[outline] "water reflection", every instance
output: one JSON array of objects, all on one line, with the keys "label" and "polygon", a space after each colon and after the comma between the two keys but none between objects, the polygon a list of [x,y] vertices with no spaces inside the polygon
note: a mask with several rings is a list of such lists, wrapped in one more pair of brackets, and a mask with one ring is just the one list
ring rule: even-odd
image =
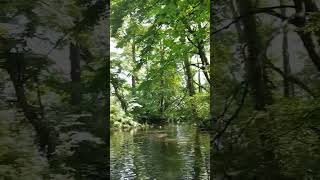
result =
[{"label": "water reflection", "polygon": [[121,131],[115,131],[111,132],[111,179],[115,180],[122,179],[130,180],[135,179],[141,180],[146,179],[168,180],[191,179],[208,179],[209,169],[209,135],[197,130],[193,126],[187,125],[168,125],[164,127],[138,131],[133,130],[129,132]]}]

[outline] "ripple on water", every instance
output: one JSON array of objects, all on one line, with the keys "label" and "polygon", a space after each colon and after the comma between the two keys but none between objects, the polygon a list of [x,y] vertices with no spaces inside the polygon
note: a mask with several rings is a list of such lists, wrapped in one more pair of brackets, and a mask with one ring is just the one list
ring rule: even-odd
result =
[{"label": "ripple on water", "polygon": [[208,179],[209,140],[209,135],[200,133],[196,136],[195,127],[179,125],[180,126],[171,126],[165,127],[160,130],[149,129],[148,131],[137,131],[136,133],[120,132],[113,132],[111,138],[111,179],[121,179],[126,180],[136,179],[140,180],[147,179],[162,179],[166,180],[175,179],[195,179],[195,177],[200,177],[197,179]]}]

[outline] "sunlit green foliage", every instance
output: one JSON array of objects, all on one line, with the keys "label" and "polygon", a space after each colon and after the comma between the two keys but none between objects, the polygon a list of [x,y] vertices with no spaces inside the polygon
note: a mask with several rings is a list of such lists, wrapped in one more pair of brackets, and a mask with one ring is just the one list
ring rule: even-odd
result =
[{"label": "sunlit green foliage", "polygon": [[[209,1],[128,1],[123,0],[119,1],[113,1],[111,7],[112,10],[111,17],[112,40],[120,50],[115,50],[111,56],[113,79],[112,85],[114,89],[114,94],[123,106],[123,104],[137,103],[138,106],[134,107],[130,113],[134,121],[147,121],[153,123],[164,121],[187,121],[196,123],[200,126],[204,127],[208,119],[208,82],[203,73],[208,73],[204,59],[208,50],[209,26],[209,8],[208,10]],[[192,83],[192,87],[187,85],[188,81]],[[201,92],[198,91],[199,87],[199,80]]]}]

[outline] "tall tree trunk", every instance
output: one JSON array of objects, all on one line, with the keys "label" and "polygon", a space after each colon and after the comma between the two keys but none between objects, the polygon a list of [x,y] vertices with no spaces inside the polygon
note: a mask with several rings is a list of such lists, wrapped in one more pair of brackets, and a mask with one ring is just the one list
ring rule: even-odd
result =
[{"label": "tall tree trunk", "polygon": [[[195,89],[193,81],[193,75],[191,69],[191,65],[190,61],[188,57],[188,55],[186,55],[184,59],[185,72],[187,79],[186,77],[187,83],[187,87],[190,98],[191,96],[192,98],[195,94]],[[194,119],[198,119],[198,117],[196,111],[195,105],[193,101],[191,101],[191,105],[192,115],[191,113],[192,117],[190,118]],[[197,123],[198,125],[198,121],[196,121]]]},{"label": "tall tree trunk", "polygon": [[29,103],[25,94],[25,87],[24,89],[25,84],[24,80],[25,74],[24,75],[25,68],[24,63],[23,54],[9,54],[7,66],[7,71],[13,84],[19,107],[21,108],[25,116],[28,120],[35,130],[36,134],[39,144],[40,150],[46,154],[49,159],[52,157],[52,153],[55,151],[56,135],[53,128],[51,128],[47,121],[44,121],[39,113],[40,109],[38,109],[30,104]]},{"label": "tall tree trunk", "polygon": [[160,84],[160,107],[159,109],[161,117],[165,116],[164,115],[165,107],[165,99],[164,90],[165,86],[164,73],[164,67],[163,69],[164,63],[164,48],[163,44],[161,44],[160,65],[161,72],[160,73],[160,79],[161,77]]},{"label": "tall tree trunk", "polygon": [[[246,76],[247,81],[254,99],[254,106],[255,110],[260,111],[264,111],[267,104],[271,103],[271,94],[267,85],[267,81],[268,79],[265,64],[266,60],[263,54],[263,50],[264,48],[257,30],[257,27],[255,15],[251,14],[254,10],[253,4],[253,0],[238,0],[240,15],[244,17],[241,21],[243,25],[243,39],[247,46],[247,56],[245,60]],[[273,179],[275,173],[270,171],[275,170],[274,163],[277,164],[275,157],[274,148],[268,148],[267,140],[268,138],[264,133],[259,134],[260,145],[262,149],[267,149],[262,151],[263,159],[260,163],[265,164],[263,171],[256,175],[264,177],[260,179]],[[266,124],[265,119],[261,119],[256,121],[256,125],[259,129],[263,129]]]},{"label": "tall tree trunk", "polygon": [[[210,78],[210,74],[208,69],[210,65],[205,53],[205,49],[204,44],[205,44],[204,40],[196,41],[191,40],[187,35],[187,38],[191,44],[192,44],[196,47],[198,51],[197,53],[200,57],[201,62],[202,64],[202,68],[201,68],[205,77],[209,84],[211,83]],[[186,28],[190,34],[192,34],[194,36],[195,31],[191,30],[193,29],[188,24],[188,22],[184,21]],[[199,29],[200,28],[200,24],[198,24]]]},{"label": "tall tree trunk", "polygon": [[132,94],[135,95],[136,83],[136,78],[134,74],[133,73],[131,78],[132,90]]},{"label": "tall tree trunk", "polygon": [[[136,78],[135,66],[132,72],[132,78],[131,76],[132,80],[132,94],[135,95],[136,84],[137,76]],[[133,64],[136,64],[136,52],[135,43],[133,39],[132,46],[132,58]]]},{"label": "tall tree trunk", "polygon": [[215,8],[216,4],[214,0],[210,0],[210,67],[210,79],[209,77],[210,83],[210,125],[211,123],[210,132],[210,176],[209,174],[210,180],[211,180],[215,179],[214,174],[214,163],[215,165],[214,157],[216,150],[217,152],[216,146],[214,140],[214,129],[216,125],[217,119],[216,120],[215,108],[214,101],[215,103],[214,92],[215,92],[213,79],[214,81],[214,62],[213,64],[214,58],[214,43],[215,39],[212,33],[214,32],[215,28],[214,22]]},{"label": "tall tree trunk", "polygon": [[70,45],[70,53],[71,71],[71,104],[74,105],[79,105],[81,101],[81,82],[80,75],[81,77],[80,62],[80,49],[78,45],[71,42]]},{"label": "tall tree trunk", "polygon": [[256,21],[255,16],[250,14],[253,10],[252,4],[251,0],[239,0],[240,15],[245,17],[241,19],[243,26],[243,35],[245,39],[247,46],[248,56],[245,62],[246,73],[246,77],[249,85],[251,89],[251,92],[253,96],[255,104],[255,110],[264,110],[267,101],[267,93],[266,91],[267,87],[265,81],[266,77],[263,57],[261,53],[262,47],[259,36],[257,32]]},{"label": "tall tree trunk", "polygon": [[165,116],[164,115],[165,107],[165,99],[163,91],[162,92],[164,85],[164,81],[165,80],[161,79],[160,84],[161,89],[160,98],[160,110],[159,108],[160,112],[161,117]]},{"label": "tall tree trunk", "polygon": [[202,40],[199,44],[198,42],[198,54],[200,57],[200,59],[202,63],[203,68],[202,69],[203,73],[205,76],[209,84],[210,82],[211,84],[210,78],[210,74],[208,72],[208,68],[210,65],[205,53],[204,44],[204,43]]},{"label": "tall tree trunk", "polygon": [[119,89],[118,80],[116,78],[112,77],[111,77],[110,81],[114,89],[115,93],[115,95],[120,102],[121,107],[127,114],[128,105],[123,96],[119,91]]},{"label": "tall tree trunk", "polygon": [[[201,77],[201,72],[199,67],[198,69],[198,73],[197,71],[198,77],[198,92],[201,93],[202,91]],[[199,66],[199,61],[197,58],[197,63]]]},{"label": "tall tree trunk", "polygon": [[195,90],[193,82],[193,78],[191,70],[191,64],[187,56],[184,59],[185,71],[187,79],[187,87],[189,94],[189,96],[191,96],[195,95]]},{"label": "tall tree trunk", "polygon": [[[290,59],[288,48],[288,30],[286,25],[283,29],[283,39],[282,46],[283,64],[284,73],[285,75],[283,81],[283,86],[284,96],[286,97],[293,96],[294,94],[294,88],[293,84],[289,81],[287,77],[291,74]],[[282,7],[281,12],[282,16],[286,16],[286,9]],[[280,5],[286,5],[285,0],[280,0]]]}]

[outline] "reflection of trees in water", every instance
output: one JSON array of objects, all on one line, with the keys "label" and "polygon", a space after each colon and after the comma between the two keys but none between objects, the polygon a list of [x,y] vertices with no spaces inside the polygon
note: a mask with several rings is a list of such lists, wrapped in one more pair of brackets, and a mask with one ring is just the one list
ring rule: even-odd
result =
[{"label": "reflection of trees in water", "polygon": [[200,179],[201,172],[201,168],[203,163],[202,159],[201,146],[199,138],[199,130],[197,129],[195,133],[195,137],[194,140],[195,138],[194,147],[194,168],[193,166],[194,170],[194,179],[196,180]]},{"label": "reflection of trees in water", "polygon": [[131,178],[135,178],[135,173],[133,172],[134,164],[134,155],[135,155],[133,143],[133,137],[131,133],[118,131],[120,132],[114,132],[111,136],[111,177],[115,178],[116,179],[126,178],[130,177]]},{"label": "reflection of trees in water", "polygon": [[[148,132],[142,131],[132,134],[124,132],[113,133],[111,137],[111,158],[112,178],[117,179],[130,176],[136,179],[199,179],[205,176],[205,162],[206,150],[201,149],[201,144],[206,142],[207,138],[204,138],[200,132],[195,133],[195,129],[192,127],[183,127],[173,126],[157,131],[152,130]],[[161,136],[166,133],[166,136]]]},{"label": "reflection of trees in water", "polygon": [[182,169],[183,173],[182,174],[184,178],[201,179],[206,179],[208,176],[209,170],[209,136],[203,133],[199,130],[195,128],[190,128],[183,126],[176,128],[179,135],[177,142],[180,150],[183,155],[182,156],[184,160],[184,166]]},{"label": "reflection of trees in water", "polygon": [[143,136],[143,138],[140,137],[139,138],[140,134],[136,134],[133,138],[134,157],[134,167],[133,171],[134,171],[136,175],[136,179],[147,179],[151,176],[148,173],[147,169],[146,171],[146,164],[145,155],[143,152],[143,146],[138,146],[142,144],[142,143],[141,139],[145,138],[145,136]]},{"label": "reflection of trees in water", "polygon": [[172,141],[169,142],[168,139],[170,137],[174,137],[176,132],[170,127],[162,131],[158,131],[152,132],[155,134],[151,134],[146,138],[145,138],[143,143],[139,144],[141,146],[140,149],[144,151],[145,156],[146,160],[146,169],[151,178],[176,179],[180,177],[179,170],[182,164],[180,155],[178,151],[176,143]]}]

